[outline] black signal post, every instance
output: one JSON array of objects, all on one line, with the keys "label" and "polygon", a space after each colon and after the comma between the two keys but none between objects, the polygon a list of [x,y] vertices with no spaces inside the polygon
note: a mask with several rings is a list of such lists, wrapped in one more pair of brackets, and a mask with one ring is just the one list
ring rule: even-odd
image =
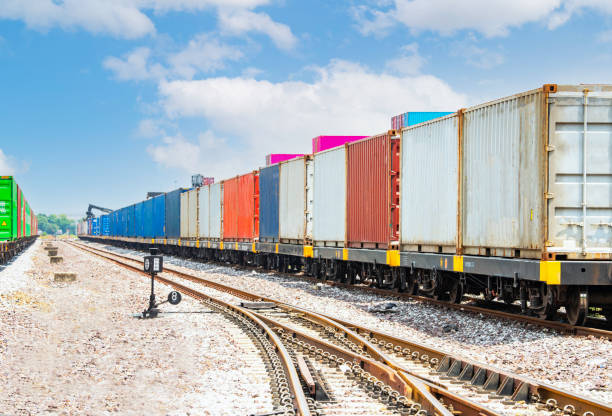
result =
[{"label": "black signal post", "polygon": [[158,306],[163,303],[168,302],[175,305],[181,302],[181,293],[174,291],[170,292],[166,301],[156,304],[155,299],[154,287],[155,275],[163,271],[163,256],[158,254],[158,249],[153,247],[149,249],[150,256],[144,256],[144,271],[151,275],[151,289],[148,308],[142,312],[142,318],[154,318],[158,316],[159,312]]}]

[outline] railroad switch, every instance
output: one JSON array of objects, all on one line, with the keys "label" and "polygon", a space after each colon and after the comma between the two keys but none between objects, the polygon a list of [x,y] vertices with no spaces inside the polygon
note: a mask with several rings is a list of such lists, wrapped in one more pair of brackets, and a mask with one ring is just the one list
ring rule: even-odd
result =
[{"label": "railroad switch", "polygon": [[167,300],[156,304],[156,300],[154,289],[155,275],[163,271],[163,256],[158,254],[158,249],[154,247],[149,249],[150,255],[144,257],[144,271],[150,274],[151,278],[151,289],[148,308],[142,312],[142,315],[138,315],[138,317],[143,319],[150,318],[155,318],[159,315],[160,311],[158,307],[162,304],[167,302],[173,305],[177,305],[180,302],[182,298],[180,293],[176,291],[171,291],[168,296]]}]

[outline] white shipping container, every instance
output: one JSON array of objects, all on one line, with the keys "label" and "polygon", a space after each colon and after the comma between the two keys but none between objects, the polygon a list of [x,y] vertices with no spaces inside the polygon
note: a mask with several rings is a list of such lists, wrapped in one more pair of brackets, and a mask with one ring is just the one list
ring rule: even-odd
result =
[{"label": "white shipping container", "polygon": [[188,216],[189,218],[189,201],[187,192],[180,193],[180,238],[188,238],[188,233],[189,227],[188,223],[189,221]]},{"label": "white shipping container", "polygon": [[309,162],[303,157],[280,163],[279,194],[279,233],[281,241],[296,240],[302,241],[306,238],[306,213],[307,209],[306,198],[306,167]]},{"label": "white shipping container", "polygon": [[314,193],[313,216],[313,240],[316,245],[334,245],[343,246],[345,241],[346,219],[346,147],[339,147],[314,154]]},{"label": "white shipping container", "polygon": [[216,183],[211,185],[210,184],[209,207],[209,225],[210,233],[209,238],[220,239],[222,238],[222,220],[223,214],[222,203],[223,199],[222,194],[222,183]]},{"label": "white shipping container", "polygon": [[188,236],[190,239],[194,239],[198,238],[199,234],[199,189],[197,188],[187,192],[189,201],[188,232]]},{"label": "white shipping container", "polygon": [[612,87],[597,85],[564,86],[546,85],[544,87],[463,110],[463,119],[453,116],[403,129],[402,140],[401,203],[401,241],[404,249],[428,251],[441,247],[452,252],[450,245],[454,240],[464,254],[533,258],[612,259],[612,113]]},{"label": "white shipping container", "polygon": [[455,252],[457,239],[458,179],[458,115],[454,114],[440,119],[404,129],[401,140],[401,197],[400,206],[401,244],[403,250],[411,251],[438,252],[441,246],[443,252]]},{"label": "white shipping container", "polygon": [[199,231],[198,236],[204,238],[210,238],[210,185],[205,185],[200,188],[199,193],[198,199],[199,203]]},{"label": "white shipping container", "polygon": [[180,194],[180,231],[181,238],[190,239],[195,239],[198,235],[198,190],[197,188]]}]

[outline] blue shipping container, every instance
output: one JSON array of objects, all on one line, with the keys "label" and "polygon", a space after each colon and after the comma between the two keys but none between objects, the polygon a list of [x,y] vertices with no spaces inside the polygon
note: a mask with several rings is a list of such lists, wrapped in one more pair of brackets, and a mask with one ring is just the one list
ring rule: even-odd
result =
[{"label": "blue shipping container", "polygon": [[142,203],[143,233],[143,237],[148,238],[154,238],[153,225],[153,199],[147,199]]},{"label": "blue shipping container", "polygon": [[180,188],[165,194],[165,236],[168,238],[180,238],[180,194],[188,190]]},{"label": "blue shipping container", "polygon": [[134,236],[137,237],[144,237],[143,220],[143,202],[139,202],[134,205],[134,213],[135,231]]},{"label": "blue shipping container", "polygon": [[131,205],[126,208],[127,217],[127,236],[130,237],[136,237],[136,231],[135,210],[135,205]]},{"label": "blue shipping container", "polygon": [[110,234],[110,215],[102,215],[100,218],[100,235],[105,236],[109,236]]},{"label": "blue shipping container", "polygon": [[260,210],[259,217],[260,221],[259,228],[259,235],[260,241],[274,242],[278,241],[279,233],[279,165],[277,164],[260,169],[259,180],[259,192]]},{"label": "blue shipping container", "polygon": [[153,223],[152,227],[153,229],[153,233],[152,237],[157,238],[164,237],[166,232],[166,196],[167,195],[163,194],[156,197],[152,198],[153,204],[153,210],[152,219]]},{"label": "blue shipping container", "polygon": [[97,218],[92,218],[91,223],[91,235],[98,236],[100,235],[100,224],[99,217],[95,217]]},{"label": "blue shipping container", "polygon": [[110,235],[113,236],[117,236],[117,228],[118,220],[117,222],[118,211],[116,210],[109,214],[110,220]]},{"label": "blue shipping container", "polygon": [[403,114],[403,127],[406,127],[432,120],[436,118],[442,117],[453,113],[451,112],[408,112]]}]

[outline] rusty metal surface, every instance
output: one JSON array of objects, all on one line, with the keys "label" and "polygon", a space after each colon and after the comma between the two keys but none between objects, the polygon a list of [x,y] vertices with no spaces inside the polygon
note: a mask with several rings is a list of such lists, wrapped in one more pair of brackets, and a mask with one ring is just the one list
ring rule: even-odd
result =
[{"label": "rusty metal surface", "polygon": [[392,144],[397,143],[397,139],[392,138],[389,134],[382,134],[351,143],[347,145],[347,242],[349,247],[366,248],[386,248],[399,239],[398,224],[393,222],[393,215],[396,208],[392,203],[392,186],[393,166],[397,164],[397,156],[392,150]]}]

